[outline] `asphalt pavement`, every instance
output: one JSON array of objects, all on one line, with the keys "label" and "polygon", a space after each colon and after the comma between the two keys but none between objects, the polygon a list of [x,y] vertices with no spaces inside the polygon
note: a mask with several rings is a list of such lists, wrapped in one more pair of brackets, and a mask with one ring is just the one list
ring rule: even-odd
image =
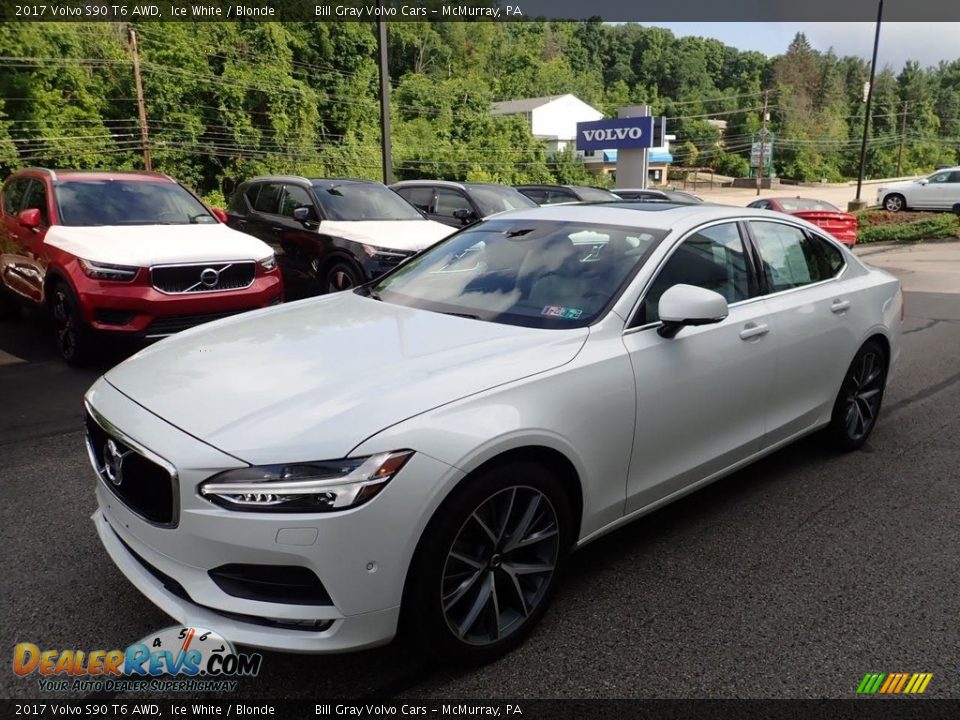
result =
[{"label": "asphalt pavement", "polygon": [[[960,439],[960,293],[923,291],[923,278],[913,277],[906,300],[907,316],[901,362],[874,433],[863,451],[843,455],[824,448],[816,436],[806,439],[576,552],[550,612],[525,644],[507,657],[481,668],[449,668],[399,645],[350,655],[310,656],[266,652],[260,676],[241,681],[235,697],[373,698],[740,698],[745,697],[850,698],[866,672],[933,672],[927,697],[960,697],[960,595],[956,592],[960,568]],[[92,525],[94,479],[86,459],[80,426],[82,394],[100,372],[124,355],[120,349],[97,368],[78,372],[57,361],[41,318],[32,316],[0,326],[0,467],[2,552],[0,556],[0,648],[31,641],[45,648],[117,649],[174,623],[126,581],[101,549]],[[58,697],[39,692],[35,679],[22,679],[0,670],[0,697]],[[884,252],[885,264],[896,271],[898,256]],[[960,262],[956,245],[947,263]]]}]

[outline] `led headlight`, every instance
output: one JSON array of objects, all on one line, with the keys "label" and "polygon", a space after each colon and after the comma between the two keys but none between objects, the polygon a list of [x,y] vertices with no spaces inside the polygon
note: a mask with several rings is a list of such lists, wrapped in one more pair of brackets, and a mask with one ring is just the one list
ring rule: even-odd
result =
[{"label": "led headlight", "polygon": [[89,277],[102,280],[125,281],[132,281],[136,275],[139,268],[132,266],[126,266],[95,262],[80,258],[79,262],[84,273]]},{"label": "led headlight", "polygon": [[259,264],[262,270],[269,272],[277,267],[277,263],[274,255],[271,255],[259,261]]},{"label": "led headlight", "polygon": [[410,256],[413,253],[403,251],[393,250],[370,245],[362,245],[365,254],[373,258],[390,259],[402,259]]},{"label": "led headlight", "polygon": [[280,465],[258,466],[227,471],[219,474],[201,484],[199,490],[203,497],[225,508],[242,511],[273,512],[327,512],[343,510],[361,505],[376,496],[399,471],[413,454],[409,449],[359,458]]}]

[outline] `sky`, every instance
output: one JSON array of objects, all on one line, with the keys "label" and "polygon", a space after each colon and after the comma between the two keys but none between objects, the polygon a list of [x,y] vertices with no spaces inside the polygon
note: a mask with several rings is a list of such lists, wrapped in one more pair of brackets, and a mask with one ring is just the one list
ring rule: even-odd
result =
[{"label": "sky", "polygon": [[[763,22],[742,23],[730,22],[679,22],[675,23],[649,23],[672,30],[678,36],[690,35],[712,37],[741,50],[756,50],[768,55],[782,54],[797,32],[804,32],[814,48],[825,51],[832,47],[839,56],[853,55],[871,59],[876,23],[797,23]],[[923,66],[935,66],[942,60],[960,60],[960,23],[890,22],[882,24],[878,55],[878,68],[891,67],[898,71],[907,60],[916,60]]]}]

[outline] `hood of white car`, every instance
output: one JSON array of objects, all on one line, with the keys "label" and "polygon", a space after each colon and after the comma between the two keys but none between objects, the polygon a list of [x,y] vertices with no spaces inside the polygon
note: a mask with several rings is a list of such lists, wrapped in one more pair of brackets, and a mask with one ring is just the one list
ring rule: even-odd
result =
[{"label": "hood of white car", "polygon": [[419,251],[454,233],[454,228],[431,220],[420,220],[388,221],[341,221],[325,220],[320,223],[319,232],[326,235],[335,236],[365,244],[389,249],[415,251]]},{"label": "hood of white car", "polygon": [[53,225],[47,232],[44,242],[86,260],[112,264],[145,267],[159,264],[239,260],[260,260],[272,254],[271,247],[252,236],[238,232],[220,223],[212,224],[104,226],[80,227]]},{"label": "hood of white car", "polygon": [[918,180],[908,180],[904,181],[901,181],[889,183],[885,183],[879,186],[878,191],[899,190],[905,190],[913,188],[920,187],[921,185]]},{"label": "hood of white car", "polygon": [[106,374],[106,381],[143,407],[195,437],[253,465],[343,458],[359,443],[390,425],[466,396],[563,365],[575,357],[589,334],[588,328],[561,330],[534,329],[456,317],[386,303],[345,292],[240,315],[187,331],[141,351]]}]

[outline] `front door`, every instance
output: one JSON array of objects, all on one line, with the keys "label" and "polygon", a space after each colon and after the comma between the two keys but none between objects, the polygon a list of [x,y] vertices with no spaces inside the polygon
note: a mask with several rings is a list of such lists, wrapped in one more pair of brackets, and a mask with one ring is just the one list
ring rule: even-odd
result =
[{"label": "front door", "polygon": [[[776,333],[763,300],[758,297],[758,288],[738,225],[730,221],[703,227],[682,240],[652,282],[630,330],[623,336],[635,374],[637,409],[635,440],[628,481],[626,510],[627,514],[678,492],[759,452],[765,429],[765,407],[774,372]],[[691,284],[721,293],[729,303],[729,316],[719,323],[682,329],[674,339],[659,336],[658,302],[663,293],[675,284]]]}]

